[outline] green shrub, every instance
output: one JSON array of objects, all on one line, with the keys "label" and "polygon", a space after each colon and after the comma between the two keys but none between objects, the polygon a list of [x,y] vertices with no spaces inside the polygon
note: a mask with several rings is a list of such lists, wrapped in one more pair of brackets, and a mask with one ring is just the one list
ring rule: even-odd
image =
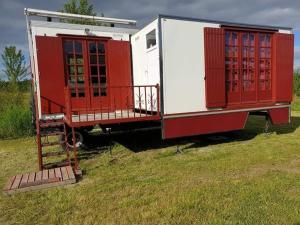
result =
[{"label": "green shrub", "polygon": [[295,94],[300,97],[300,76],[299,72],[295,72],[297,73],[294,73],[294,86],[293,84],[294,94]]},{"label": "green shrub", "polygon": [[18,137],[32,135],[33,133],[32,119],[32,115],[30,105],[30,95],[29,91],[25,91],[27,85],[24,81],[23,87],[20,88],[20,84],[12,85],[6,82],[0,82],[0,100],[1,104],[0,105],[0,138],[16,138]]},{"label": "green shrub", "polygon": [[27,108],[17,105],[14,105],[7,107],[1,112],[0,117],[0,138],[14,138],[24,136],[28,136],[33,134],[32,117],[32,115],[29,107]]}]

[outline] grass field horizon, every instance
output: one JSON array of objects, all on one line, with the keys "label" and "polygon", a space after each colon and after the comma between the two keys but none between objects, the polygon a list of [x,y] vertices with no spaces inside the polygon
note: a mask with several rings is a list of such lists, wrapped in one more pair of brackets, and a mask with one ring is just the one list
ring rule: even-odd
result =
[{"label": "grass field horizon", "polygon": [[[75,185],[19,194],[9,197],[0,194],[0,224],[123,224],[255,224],[300,224],[300,153],[300,111],[293,111],[290,125],[271,127],[271,134],[263,134],[265,118],[254,116],[250,118],[244,130],[211,135],[204,135],[161,142],[159,131],[152,131],[113,136],[112,140],[114,145],[111,154],[106,149],[107,139],[91,137],[94,147],[80,152],[80,165],[84,172],[83,179]],[[0,140],[0,186],[3,187],[8,178],[13,175],[37,170],[36,145],[34,137],[26,137],[21,139]],[[298,110],[298,98],[292,108]],[[181,153],[176,152],[177,146],[181,149]]]}]

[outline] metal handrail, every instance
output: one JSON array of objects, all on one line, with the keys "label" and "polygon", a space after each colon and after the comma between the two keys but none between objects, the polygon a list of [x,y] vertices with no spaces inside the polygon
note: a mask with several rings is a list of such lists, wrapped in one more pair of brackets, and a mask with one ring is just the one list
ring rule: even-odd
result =
[{"label": "metal handrail", "polygon": [[[135,85],[113,86],[107,87],[107,97],[101,97],[101,92],[99,92],[99,96],[95,97],[92,103],[92,107],[87,102],[81,107],[73,107],[72,103],[71,90],[69,86],[65,87],[65,96],[66,106],[65,117],[70,123],[77,122],[97,121],[123,119],[136,118],[136,119],[153,117],[155,116],[159,116],[160,105],[159,96],[159,84],[155,85]],[[90,87],[91,92],[93,87]],[[76,97],[74,98],[81,99]]]}]

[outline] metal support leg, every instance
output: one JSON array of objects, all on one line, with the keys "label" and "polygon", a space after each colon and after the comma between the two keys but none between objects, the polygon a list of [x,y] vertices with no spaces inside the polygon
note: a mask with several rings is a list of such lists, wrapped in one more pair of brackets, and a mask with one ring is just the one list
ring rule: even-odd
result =
[{"label": "metal support leg", "polygon": [[40,131],[38,127],[37,129],[37,133],[36,137],[37,139],[38,155],[38,163],[39,171],[42,171],[43,169],[43,164],[42,151],[41,140]]},{"label": "metal support leg", "polygon": [[111,132],[111,128],[108,128],[109,140],[109,152],[111,156],[112,154],[112,143]]},{"label": "metal support leg", "polygon": [[265,128],[264,126],[264,131],[265,135],[269,135],[270,133],[270,119],[268,115],[267,114],[265,118],[266,118]]},{"label": "metal support leg", "polygon": [[67,135],[67,128],[65,123],[64,125],[64,133],[65,147],[67,149],[63,149],[66,151],[67,158],[69,165],[70,167],[71,165],[70,154],[69,149],[68,142],[67,138],[68,140]]},{"label": "metal support leg", "polygon": [[76,142],[75,129],[76,128],[72,127],[72,136],[73,146],[74,162],[74,168],[75,172],[79,169],[78,166],[77,151]]}]

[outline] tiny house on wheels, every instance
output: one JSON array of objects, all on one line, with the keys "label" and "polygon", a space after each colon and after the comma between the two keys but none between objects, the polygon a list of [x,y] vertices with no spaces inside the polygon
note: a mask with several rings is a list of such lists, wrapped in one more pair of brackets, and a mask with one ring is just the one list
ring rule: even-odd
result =
[{"label": "tiny house on wheels", "polygon": [[[249,114],[262,114],[268,117],[272,124],[284,124],[290,122],[290,106],[292,99],[293,62],[294,42],[291,28],[274,26],[256,25],[161,15],[142,29],[135,29],[136,21],[121,19],[87,16],[31,9],[25,9],[28,27],[28,36],[33,80],[39,163],[40,170],[44,168],[43,158],[61,153],[43,152],[43,148],[57,144],[66,145],[67,163],[77,166],[76,148],[83,137],[82,133],[98,125],[105,131],[112,132],[117,130],[132,129],[140,127],[159,126],[163,139],[244,129]],[[51,142],[46,138],[51,135],[60,135],[64,138],[57,142]],[[30,16],[47,18],[47,20],[29,20]],[[80,21],[91,21],[94,25],[80,24]],[[76,19],[79,24],[71,24],[66,21]],[[69,159],[72,152],[74,160]],[[69,147],[73,147],[73,151],[69,151]]]}]

